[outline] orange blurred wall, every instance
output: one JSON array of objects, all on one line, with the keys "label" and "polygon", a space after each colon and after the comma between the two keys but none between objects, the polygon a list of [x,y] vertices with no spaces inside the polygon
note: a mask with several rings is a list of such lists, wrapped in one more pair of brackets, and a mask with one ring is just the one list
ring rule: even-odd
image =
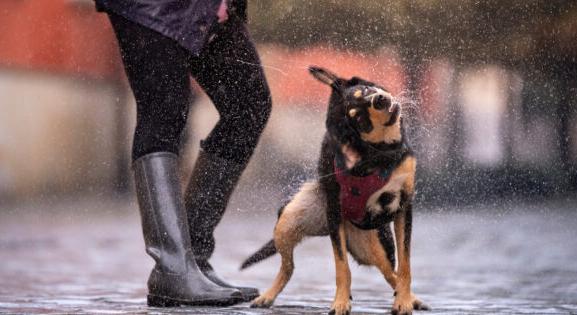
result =
[{"label": "orange blurred wall", "polygon": [[[105,14],[97,13],[92,0],[0,0],[0,67],[19,68],[68,74],[75,74],[95,78],[107,78],[120,79],[123,75],[113,32]],[[299,49],[291,49],[270,45],[264,45],[259,48],[275,103],[297,105],[325,102],[327,93],[308,74],[306,69],[310,64],[326,67],[345,77],[358,76],[380,83],[395,94],[404,89],[404,78],[402,68],[394,52],[385,49],[373,54],[352,53],[325,47],[314,47]]]},{"label": "orange blurred wall", "polygon": [[115,40],[110,26],[105,15],[95,12],[93,1],[87,0],[0,0],[0,67],[46,71],[67,74],[75,74],[95,78],[119,78],[119,59]]},{"label": "orange blurred wall", "polygon": [[329,87],[324,86],[310,75],[307,70],[310,65],[324,67],[344,78],[355,76],[375,82],[383,86],[395,95],[403,91],[405,78],[398,56],[392,50],[383,49],[374,53],[363,53],[337,50],[333,48],[317,46],[299,49],[291,49],[270,45],[263,45],[258,48],[272,93],[274,105],[308,105],[317,104],[322,107],[326,105],[330,91]]},{"label": "orange blurred wall", "polygon": [[[116,173],[126,168],[121,165],[127,161],[132,126],[135,118],[133,100],[129,97],[116,41],[110,24],[105,14],[97,13],[92,0],[0,0],[0,196],[22,196],[41,195],[45,190],[70,191],[85,188],[94,189],[100,181],[105,189]],[[321,117],[331,90],[311,77],[307,70],[309,64],[325,67],[343,77],[358,76],[379,83],[396,95],[404,89],[404,74],[394,50],[383,49],[371,54],[354,53],[327,47],[309,47],[294,49],[262,43],[258,48],[271,90],[277,117],[286,118],[306,107],[315,107],[315,119]],[[291,134],[292,139],[283,138],[282,146],[296,149],[295,156],[302,155],[302,146],[293,143],[296,138]],[[286,126],[299,126],[294,122],[285,120]],[[276,135],[287,133],[285,128]],[[316,146],[310,156],[315,156]]]}]

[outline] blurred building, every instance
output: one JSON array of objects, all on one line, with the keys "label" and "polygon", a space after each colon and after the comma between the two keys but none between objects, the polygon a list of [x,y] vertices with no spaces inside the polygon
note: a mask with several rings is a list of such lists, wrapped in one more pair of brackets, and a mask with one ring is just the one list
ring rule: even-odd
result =
[{"label": "blurred building", "polygon": [[6,0],[0,2],[0,18],[2,25],[0,35],[0,196],[26,197],[48,192],[85,190],[97,187],[99,182],[112,181],[121,164],[118,160],[120,145],[124,145],[125,131],[121,130],[125,99],[122,88],[118,55],[111,28],[104,15],[95,13],[92,1],[69,0],[33,1]]},{"label": "blurred building", "polygon": [[[126,83],[112,29],[105,15],[97,13],[91,0],[1,0],[0,5],[1,30],[0,35],[0,200],[33,198],[59,193],[113,193],[125,191],[130,186],[129,155],[134,119],[134,104]],[[529,80],[521,72],[491,63],[455,66],[449,59],[435,58],[426,63],[420,73],[421,87],[417,99],[404,105],[410,122],[410,133],[420,159],[419,188],[427,200],[492,196],[517,193],[544,194],[570,190],[576,187],[577,128],[568,126],[566,119],[575,119],[575,98],[559,103],[551,88],[554,82]],[[308,76],[307,67],[312,64],[328,68],[345,77],[358,76],[380,83],[399,97],[407,94],[407,76],[397,50],[387,45],[367,52],[339,49],[318,43],[290,48],[274,43],[265,43],[258,47],[272,92],[274,104],[272,116],[246,176],[252,184],[277,190],[279,186],[314,174],[321,139],[324,132],[324,115],[330,90]],[[190,169],[199,140],[210,130],[218,115],[206,97],[198,89],[183,157],[183,169]]]},{"label": "blurred building", "polygon": [[[3,31],[0,35],[0,172],[0,196],[19,198],[34,197],[49,193],[89,191],[110,191],[127,186],[128,155],[134,116],[134,107],[124,79],[114,35],[105,15],[96,13],[91,0],[57,0],[46,2],[27,0],[8,0],[0,2],[0,17],[3,22]],[[325,66],[345,76],[357,75],[380,82],[396,93],[403,89],[402,72],[393,52],[384,50],[378,55],[363,56],[321,47],[297,50],[290,50],[273,46],[262,46],[260,50],[272,91],[276,110],[263,141],[265,147],[294,162],[314,164],[323,132],[324,109],[329,91],[308,76],[307,67],[311,64]],[[218,116],[203,95],[195,108],[201,108],[193,118],[188,157],[194,156],[195,144],[210,128]]]}]

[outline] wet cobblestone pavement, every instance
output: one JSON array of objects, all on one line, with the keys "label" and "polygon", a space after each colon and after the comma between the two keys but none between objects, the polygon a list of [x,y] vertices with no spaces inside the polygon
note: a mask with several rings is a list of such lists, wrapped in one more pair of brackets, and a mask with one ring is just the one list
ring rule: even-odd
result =
[{"label": "wet cobblestone pavement", "polygon": [[[79,202],[39,203],[22,206],[3,207],[0,213],[0,313],[103,314],[323,314],[328,311],[334,292],[334,269],[329,239],[323,238],[306,240],[297,250],[295,256],[296,270],[292,279],[271,310],[252,310],[247,303],[228,308],[182,308],[162,309],[148,308],[145,304],[145,282],[152,263],[144,252],[136,206],[133,202],[84,200]],[[577,202],[573,200],[533,204],[515,203],[462,208],[419,207],[415,215],[413,249],[413,287],[416,294],[432,307],[432,311],[416,314],[577,314]],[[217,250],[213,262],[223,276],[232,281],[265,289],[271,283],[279,265],[277,256],[243,272],[237,272],[240,261],[270,238],[275,216],[276,205],[268,209],[231,209],[217,231]],[[353,314],[389,314],[393,293],[375,269],[353,265]]]}]

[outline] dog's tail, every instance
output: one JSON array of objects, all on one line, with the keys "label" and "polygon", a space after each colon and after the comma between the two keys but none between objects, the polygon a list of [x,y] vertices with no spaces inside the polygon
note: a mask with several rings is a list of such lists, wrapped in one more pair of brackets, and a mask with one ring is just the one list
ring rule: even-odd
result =
[{"label": "dog's tail", "polygon": [[246,259],[242,264],[240,268],[242,270],[265,259],[270,257],[277,253],[277,250],[274,243],[274,240],[270,240],[256,252]]}]

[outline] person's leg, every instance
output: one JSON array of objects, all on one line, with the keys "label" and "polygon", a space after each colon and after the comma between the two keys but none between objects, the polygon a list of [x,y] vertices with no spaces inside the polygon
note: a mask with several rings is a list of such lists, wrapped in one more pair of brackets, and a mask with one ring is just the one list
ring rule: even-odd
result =
[{"label": "person's leg", "polygon": [[[233,287],[217,277],[208,261],[214,250],[214,241],[213,232],[223,215],[231,195],[257,144],[271,111],[271,96],[256,50],[249,37],[245,25],[234,15],[218,32],[216,36],[199,58],[191,60],[192,74],[211,99],[220,114],[220,118],[213,130],[201,143],[201,150],[192,173],[190,182],[186,191],[185,202],[191,224],[191,235],[193,247],[199,266],[213,282],[228,287]],[[236,287],[240,289],[247,301],[259,295],[256,289]]]},{"label": "person's leg", "polygon": [[236,19],[223,26],[215,38],[202,53],[199,58],[194,58],[191,63],[193,76],[208,95],[219,113],[219,120],[211,132],[201,143],[202,150],[239,164],[246,164],[251,156],[270,115],[272,104],[270,92],[256,49],[250,39],[245,25]]},{"label": "person's leg", "polygon": [[185,51],[172,40],[144,27],[127,20],[120,16],[111,14],[110,19],[117,37],[126,74],[136,101],[137,115],[132,154],[133,160],[152,152],[166,151],[178,154],[180,137],[186,123],[191,93],[190,84]]},{"label": "person's leg", "polygon": [[133,147],[133,166],[136,190],[141,215],[146,251],[156,262],[148,280],[148,305],[155,306],[195,305],[229,305],[243,301],[239,291],[218,286],[205,277],[196,264],[192,251],[186,211],[183,204],[177,165],[178,145],[186,120],[190,94],[189,73],[186,62],[186,53],[172,41],[157,33],[114,14],[109,15],[118,40],[126,73],[137,103],[137,123]]}]

